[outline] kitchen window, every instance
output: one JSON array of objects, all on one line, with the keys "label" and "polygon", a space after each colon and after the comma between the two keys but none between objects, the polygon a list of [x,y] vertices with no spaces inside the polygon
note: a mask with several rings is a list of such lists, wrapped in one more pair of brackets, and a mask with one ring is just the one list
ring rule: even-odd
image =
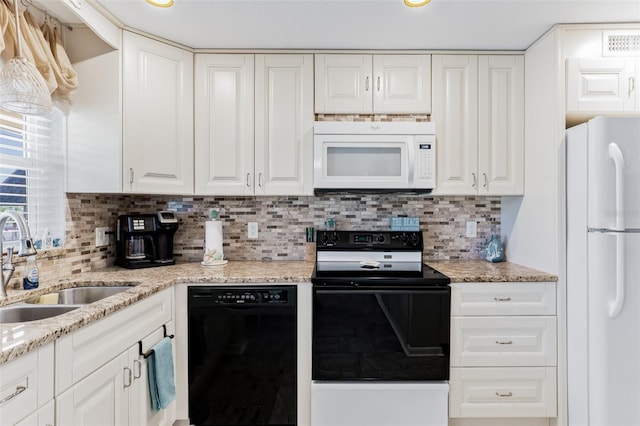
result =
[{"label": "kitchen window", "polygon": [[[23,214],[28,223],[36,248],[50,248],[62,246],[65,233],[64,162],[63,151],[64,129],[65,118],[61,112],[54,110],[46,116],[25,116],[0,110],[0,212],[7,210],[14,210]],[[9,246],[18,238],[17,228],[13,222],[9,221],[2,231],[3,246]]]}]

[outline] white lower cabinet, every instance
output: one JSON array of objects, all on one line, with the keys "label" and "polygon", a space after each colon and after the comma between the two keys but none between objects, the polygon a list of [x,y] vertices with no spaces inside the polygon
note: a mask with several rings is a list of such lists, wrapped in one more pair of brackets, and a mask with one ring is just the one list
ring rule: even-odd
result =
[{"label": "white lower cabinet", "polygon": [[53,344],[49,344],[16,360],[2,365],[0,369],[0,425],[39,425],[54,424],[53,417],[48,409],[48,404],[53,402],[53,387],[54,377],[53,373],[54,357]]},{"label": "white lower cabinet", "polygon": [[146,352],[162,339],[165,333],[173,334],[172,311],[172,289],[167,289],[60,339],[56,343],[56,425],[82,425],[95,424],[98,418],[101,425],[172,425],[175,419],[175,402],[165,410],[153,411],[151,407],[148,384]]},{"label": "white lower cabinet", "polygon": [[450,380],[450,417],[556,417],[556,367],[497,367],[495,368],[452,368]]},{"label": "white lower cabinet", "polygon": [[16,426],[55,426],[55,404],[53,399],[45,405],[29,416],[17,423],[16,422]]},{"label": "white lower cabinet", "polygon": [[124,379],[124,370],[128,363],[127,354],[123,353],[100,368],[62,394],[56,397],[57,415],[57,424],[64,425],[87,425],[94,424],[96,419],[100,419],[100,423],[106,425],[128,425],[128,399],[125,392]]},{"label": "white lower cabinet", "polygon": [[449,414],[451,418],[549,418],[557,416],[557,340],[555,283],[452,283],[451,360]]}]

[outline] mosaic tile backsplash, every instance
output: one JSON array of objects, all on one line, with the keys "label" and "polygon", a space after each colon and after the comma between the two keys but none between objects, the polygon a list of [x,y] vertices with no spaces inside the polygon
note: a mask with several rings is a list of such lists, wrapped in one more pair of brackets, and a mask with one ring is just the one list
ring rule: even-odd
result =
[{"label": "mosaic tile backsplash", "polygon": [[[311,226],[323,230],[326,218],[335,218],[338,230],[356,229],[390,230],[390,217],[401,216],[419,217],[425,243],[424,260],[477,259],[492,233],[500,234],[500,214],[501,206],[499,197],[431,197],[393,194],[375,195],[334,195],[287,197],[193,197],[134,195],[67,194],[67,242],[63,248],[40,252],[37,257],[43,278],[55,279],[112,265],[115,259],[115,237],[111,236],[111,245],[99,248],[95,247],[95,227],[108,226],[115,228],[117,215],[128,213],[154,213],[159,210],[174,210],[179,220],[179,228],[175,236],[174,253],[178,261],[202,261],[204,246],[204,225],[212,208],[219,210],[223,228],[225,258],[233,260],[305,260],[305,228]],[[466,223],[470,220],[478,221],[477,238],[465,238]],[[258,222],[258,239],[247,240],[247,222]],[[21,276],[23,266],[18,262],[15,276]]]}]

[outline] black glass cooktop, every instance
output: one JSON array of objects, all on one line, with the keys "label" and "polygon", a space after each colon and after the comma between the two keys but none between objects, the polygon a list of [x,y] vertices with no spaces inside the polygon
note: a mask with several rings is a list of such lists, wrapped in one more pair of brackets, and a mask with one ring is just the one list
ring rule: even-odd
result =
[{"label": "black glass cooktop", "polygon": [[426,286],[441,286],[450,284],[450,278],[424,263],[404,262],[317,262],[311,280],[314,286],[390,286],[394,287],[399,286],[421,287]]}]

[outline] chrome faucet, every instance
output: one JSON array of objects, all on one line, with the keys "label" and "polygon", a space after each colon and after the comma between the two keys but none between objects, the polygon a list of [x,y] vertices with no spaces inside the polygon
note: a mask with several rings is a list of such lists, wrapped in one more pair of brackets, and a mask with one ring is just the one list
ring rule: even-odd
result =
[{"label": "chrome faucet", "polygon": [[[25,256],[35,255],[37,253],[31,238],[29,229],[23,216],[19,213],[12,211],[6,211],[0,214],[0,264],[3,250],[1,234],[6,222],[10,217],[17,224],[20,239],[19,242],[18,256],[24,257]],[[0,276],[0,298],[6,298],[7,294],[6,289],[13,273],[15,269],[11,262],[13,254],[13,247],[7,248],[7,262],[2,264],[2,270]]]}]

